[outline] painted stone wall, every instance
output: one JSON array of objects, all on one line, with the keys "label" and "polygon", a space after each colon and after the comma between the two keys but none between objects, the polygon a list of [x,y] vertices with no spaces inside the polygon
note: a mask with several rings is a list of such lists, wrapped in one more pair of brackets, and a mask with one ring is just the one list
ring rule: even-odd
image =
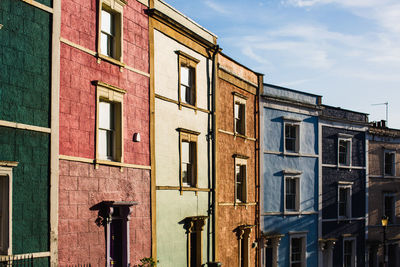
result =
[{"label": "painted stone wall", "polygon": [[[148,17],[143,10],[148,8],[136,0],[128,1],[123,10],[123,21],[122,52],[124,67],[96,58],[97,46],[98,0],[83,1],[62,0],[61,48],[60,117],[60,180],[59,203],[59,265],[89,263],[93,266],[105,265],[106,244],[104,227],[95,225],[98,213],[90,208],[103,201],[137,201],[138,205],[134,206],[129,222],[130,232],[130,265],[138,264],[140,259],[151,256],[150,178],[149,101],[149,73]],[[123,97],[123,163],[129,166],[94,165],[96,147],[96,88],[92,82],[97,80],[117,87],[126,91]],[[141,142],[133,142],[133,133],[140,133]]]},{"label": "painted stone wall", "polygon": [[[17,129],[15,124],[9,127],[0,127],[0,161],[17,161],[19,166],[13,167],[12,176],[12,229],[8,230],[12,232],[12,255],[40,252],[50,252],[50,212],[49,208],[50,198],[50,134],[46,132],[50,126],[50,85],[51,53],[52,15],[23,1],[3,0],[0,3],[0,15],[2,27],[0,31],[0,120],[3,125],[9,123],[22,123],[26,129]],[[48,257],[34,258],[34,266],[48,266],[50,261]],[[51,6],[50,1],[40,0],[44,5]],[[37,131],[30,130],[35,126],[44,127]]]},{"label": "painted stone wall", "polygon": [[123,201],[139,201],[138,205],[133,207],[129,222],[130,232],[130,260],[132,265],[138,263],[141,258],[150,256],[151,244],[151,226],[149,195],[150,191],[150,171],[130,168],[125,168],[121,173],[121,168],[101,165],[96,170],[92,165],[84,163],[60,160],[60,187],[59,226],[59,262],[60,266],[77,263],[90,263],[94,266],[105,266],[105,238],[104,227],[96,225],[96,220],[98,216],[98,211],[89,209],[104,200]]},{"label": "painted stone wall", "polygon": [[[217,222],[217,251],[218,249],[217,261],[221,262],[223,265],[238,266],[239,262],[239,239],[235,231],[239,226],[248,225],[253,225],[249,240],[250,245],[249,254],[250,267],[256,265],[256,249],[250,246],[256,240],[258,232],[258,223],[256,215],[257,210],[256,205],[258,204],[256,186],[256,179],[258,179],[256,150],[256,137],[257,130],[255,108],[255,100],[257,89],[258,88],[251,86],[255,93],[251,93],[225,80],[219,75],[217,89],[217,123],[219,131],[217,137],[217,203],[218,207]],[[233,156],[236,154],[244,155],[248,157],[246,170],[247,174],[247,203],[244,205],[235,203],[235,160]],[[234,137],[234,97],[233,92],[239,93],[246,97],[246,114],[245,118],[246,126],[246,137]],[[246,80],[256,84],[258,83],[257,77],[254,73],[223,56],[219,54],[218,59],[220,67]],[[229,76],[232,82],[239,81],[235,76]]]},{"label": "painted stone wall", "polygon": [[[175,38],[187,41],[187,37],[176,35],[170,36],[171,32],[162,33],[159,29],[154,29],[154,74],[155,94],[160,95],[165,99],[155,97],[155,144],[156,198],[157,258],[161,267],[172,266],[186,266],[188,255],[188,236],[183,219],[194,216],[208,216],[210,196],[209,190],[210,184],[210,162],[211,141],[206,138],[209,131],[209,114],[204,110],[208,110],[209,100],[208,94],[211,84],[211,61],[195,50],[181,44],[184,41],[178,42]],[[199,191],[179,191],[180,179],[179,134],[176,128],[182,128],[198,132],[197,151],[197,178]],[[203,110],[195,110],[184,106],[179,109],[178,102],[179,73],[178,56],[176,51],[181,51],[200,61],[196,66],[196,93],[197,107]],[[211,242],[211,216],[205,222],[202,233],[202,263],[206,263],[209,259]],[[165,98],[172,100],[166,102]]]},{"label": "painted stone wall", "polygon": [[1,101],[0,110],[0,120],[12,121],[32,125],[46,127],[50,127],[50,118],[49,114],[50,106],[50,76],[51,36],[51,14],[34,7],[21,1],[2,0],[0,4],[0,16],[2,20],[3,27],[0,32],[0,48],[2,52],[0,79],[0,97]]},{"label": "painted stone wall", "polygon": [[280,233],[284,234],[280,241],[278,256],[278,261],[279,265],[285,266],[289,266],[290,260],[290,236],[289,232],[295,233],[296,232],[306,232],[306,262],[307,266],[318,266],[318,234],[317,230],[318,226],[317,221],[318,218],[317,215],[302,215],[298,216],[289,216],[285,217],[279,216],[267,216],[261,217],[263,225],[262,232]]},{"label": "painted stone wall", "polygon": [[[125,68],[121,73],[119,66],[111,64],[105,61],[97,62],[97,57],[62,42],[61,47],[61,77],[60,100],[60,154],[64,155],[87,158],[94,158],[95,149],[96,89],[90,82],[97,80],[123,89],[127,91],[124,97],[124,161],[128,163],[143,165],[150,165],[149,152],[149,78]],[[148,56],[148,26],[147,17],[144,13],[145,6],[135,1],[131,1],[124,8],[123,26],[124,30],[124,62],[127,66],[149,73]],[[71,0],[62,0],[62,14],[61,37],[76,44],[95,51],[97,27],[96,1],[82,1],[78,3]],[[132,139],[134,132],[139,132],[141,136],[141,142],[133,144]],[[82,38],[89,38],[83,42]]]},{"label": "painted stone wall", "polygon": [[19,254],[49,251],[49,212],[48,208],[49,204],[49,150],[50,142],[48,134],[2,127],[0,127],[0,160],[9,161],[15,161],[19,162],[18,166],[13,169],[13,196],[12,200],[13,212],[13,230],[12,238],[13,254]]},{"label": "painted stone wall", "polygon": [[[261,152],[262,156],[261,191],[261,231],[267,236],[282,235],[278,249],[278,265],[289,266],[290,262],[290,235],[297,233],[301,234],[305,237],[306,254],[305,252],[307,266],[318,266],[318,177],[319,173],[318,162],[318,119],[316,110],[310,104],[316,105],[319,101],[318,96],[306,94],[289,89],[272,86],[264,85],[264,92],[270,99],[262,99],[262,118],[261,123],[263,143]],[[291,215],[285,213],[284,204],[285,193],[284,182],[284,170],[300,172],[299,177],[299,212]],[[299,122],[299,151],[290,155],[284,153],[284,124],[286,117]]]}]

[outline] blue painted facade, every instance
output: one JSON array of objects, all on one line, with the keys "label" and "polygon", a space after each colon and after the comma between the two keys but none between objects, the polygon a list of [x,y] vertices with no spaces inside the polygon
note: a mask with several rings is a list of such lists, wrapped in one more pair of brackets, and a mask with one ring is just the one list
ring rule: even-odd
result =
[{"label": "blue painted facade", "polygon": [[[272,85],[265,84],[263,95],[260,102],[261,122],[260,126],[262,139],[260,155],[261,153],[261,227],[264,243],[262,250],[262,266],[290,266],[291,260],[291,238],[302,238],[304,252],[301,259],[306,266],[318,266],[318,183],[319,169],[318,120],[318,112],[321,100],[320,96],[300,92]],[[295,179],[298,187],[296,191],[296,208],[290,209],[285,201],[289,202],[285,190],[290,177]],[[295,126],[297,130],[295,135],[297,144],[295,151],[289,151],[286,146],[285,133],[287,124]]]},{"label": "blue painted facade", "polygon": [[[365,235],[366,201],[366,134],[368,118],[366,114],[341,109],[335,107],[323,106],[320,118],[321,142],[322,151],[321,156],[322,184],[321,201],[322,205],[321,212],[322,235],[320,241],[322,266],[365,266]],[[347,143],[349,150],[347,155],[348,161],[343,163],[339,158],[340,140],[342,145]],[[342,156],[346,148],[342,148]]]}]

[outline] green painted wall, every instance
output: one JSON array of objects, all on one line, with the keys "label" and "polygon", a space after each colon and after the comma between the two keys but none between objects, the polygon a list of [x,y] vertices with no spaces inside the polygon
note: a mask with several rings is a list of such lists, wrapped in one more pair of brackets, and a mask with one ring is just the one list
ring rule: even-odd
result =
[{"label": "green painted wall", "polygon": [[[0,64],[1,68],[0,75],[0,120],[13,121],[26,124],[46,127],[50,127],[50,121],[49,112],[50,108],[51,48],[51,33],[52,29],[51,20],[51,14],[34,7],[21,1],[13,0],[0,0],[0,23],[4,25],[0,31]],[[49,4],[50,1],[38,1]]]},{"label": "green painted wall", "polygon": [[12,239],[13,250],[13,254],[48,251],[49,249],[49,149],[50,139],[48,134],[2,127],[0,127],[0,160],[15,161],[19,162],[18,166],[13,169],[13,229]]},{"label": "green painted wall", "polygon": [[45,5],[51,7],[53,6],[53,0],[34,0]]},{"label": "green painted wall", "polygon": [[[207,216],[208,192],[199,192],[197,197],[194,192],[184,192],[182,196],[178,190],[158,190],[156,195],[157,201],[156,214],[157,212],[157,257],[159,261],[158,266],[165,267],[186,266],[187,256],[187,234],[183,222],[186,217],[195,216]],[[203,245],[202,251],[203,255],[203,263],[207,263],[207,229],[210,219],[207,219],[202,233]],[[210,245],[212,241],[210,236]]]},{"label": "green painted wall", "polygon": [[[50,127],[51,42],[52,24],[52,15],[29,4],[16,0],[0,0],[0,22],[3,26],[0,32],[0,120],[16,122],[35,126]],[[4,127],[0,127],[0,160],[20,162],[13,170],[12,223],[12,242],[13,254],[22,254],[49,251],[49,216],[50,134]],[[49,257],[33,259],[35,266],[49,266]],[[38,0],[36,1],[48,6],[52,6],[52,0]]]}]

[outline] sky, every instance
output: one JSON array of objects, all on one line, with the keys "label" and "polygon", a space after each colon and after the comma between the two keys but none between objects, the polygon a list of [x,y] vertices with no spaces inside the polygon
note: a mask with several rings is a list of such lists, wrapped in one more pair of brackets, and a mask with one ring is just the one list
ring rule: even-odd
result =
[{"label": "sky", "polygon": [[400,66],[400,0],[164,0],[169,4],[199,24],[218,36],[218,42],[224,53],[253,70],[264,74],[264,82],[314,94],[321,95],[323,104],[339,107],[369,114],[369,121],[386,119],[386,105],[374,105],[388,102],[388,124],[390,128],[400,129]]}]

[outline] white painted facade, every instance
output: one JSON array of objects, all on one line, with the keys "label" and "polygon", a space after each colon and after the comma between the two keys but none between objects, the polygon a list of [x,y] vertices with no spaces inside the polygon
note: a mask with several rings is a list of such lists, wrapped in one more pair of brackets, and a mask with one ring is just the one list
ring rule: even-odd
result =
[{"label": "white painted facade", "polygon": [[[188,235],[185,229],[183,219],[194,216],[208,216],[208,208],[210,179],[211,169],[211,141],[207,141],[207,136],[211,128],[210,114],[206,112],[211,104],[211,96],[208,96],[212,85],[212,60],[187,47],[158,30],[154,30],[154,76],[155,104],[155,153],[156,187],[157,253],[158,266],[187,266],[188,254]],[[178,128],[182,128],[200,133],[197,137],[197,188],[201,191],[180,191],[180,165],[179,148],[180,142]],[[196,110],[192,108],[178,105],[179,97],[179,56],[176,51],[182,52],[199,61],[196,66]],[[203,228],[202,235],[202,265],[208,261],[207,240],[212,234],[207,234],[208,225],[211,220],[208,218]],[[212,35],[206,32],[201,34],[212,40]],[[169,189],[165,187],[174,187]]]}]

